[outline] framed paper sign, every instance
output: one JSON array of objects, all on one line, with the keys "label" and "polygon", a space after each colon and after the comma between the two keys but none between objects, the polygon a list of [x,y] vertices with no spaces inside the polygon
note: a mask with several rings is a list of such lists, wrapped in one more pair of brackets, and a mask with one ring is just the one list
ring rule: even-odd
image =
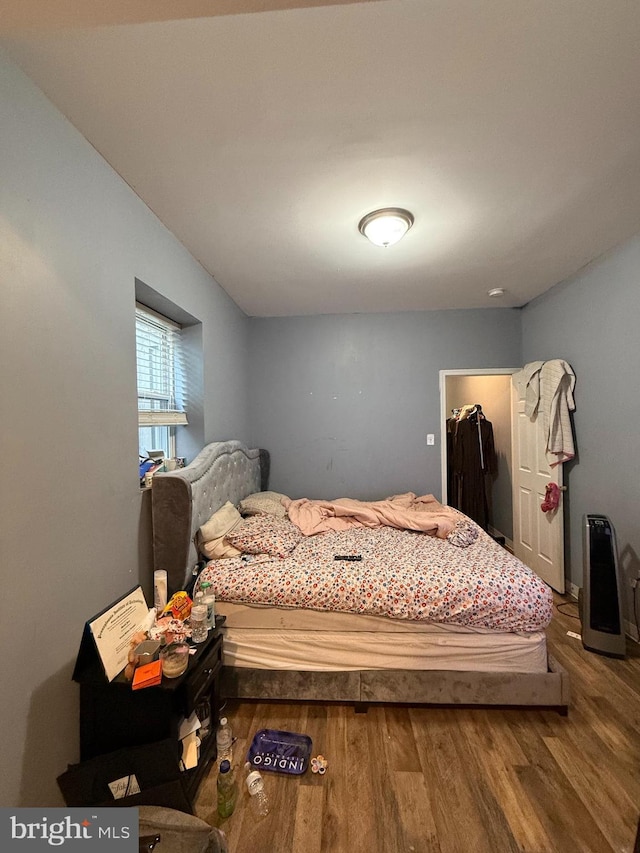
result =
[{"label": "framed paper sign", "polygon": [[139,586],[134,588],[86,623],[80,652],[74,674],[74,680],[80,680],[84,670],[89,668],[97,650],[106,678],[111,681],[123,670],[127,663],[130,640],[135,632],[148,616],[149,609],[142,588]]}]

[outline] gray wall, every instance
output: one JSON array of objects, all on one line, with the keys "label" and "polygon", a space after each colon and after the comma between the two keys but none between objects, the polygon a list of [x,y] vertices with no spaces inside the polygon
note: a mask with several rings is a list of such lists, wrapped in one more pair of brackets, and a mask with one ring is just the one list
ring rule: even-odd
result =
[{"label": "gray wall", "polygon": [[[270,449],[272,460],[271,487],[293,497],[332,498],[346,495],[363,499],[380,499],[394,493],[411,491],[441,496],[440,413],[439,369],[512,367],[521,363],[519,310],[483,310],[251,319],[251,414],[253,442]],[[427,432],[436,434],[436,446],[426,446]]]},{"label": "gray wall", "polygon": [[640,347],[638,343],[638,325],[640,321],[640,238],[636,237],[615,252],[588,267],[578,276],[557,286],[523,310],[523,353],[525,362],[563,357],[570,362],[576,375],[576,410],[574,418],[577,452],[577,459],[565,465],[565,508],[568,561],[568,576],[577,587],[582,585],[582,517],[586,512],[604,513],[610,517],[616,530],[620,560],[625,576],[624,594],[628,618],[632,619],[630,580],[640,576],[640,444],[638,439],[640,423]]},{"label": "gray wall", "polygon": [[206,440],[234,437],[249,441],[247,401],[246,317],[118,176],[31,83],[0,52],[0,344],[3,471],[1,499],[2,646],[15,652],[3,654],[1,806],[62,805],[55,778],[78,758],[78,689],[70,678],[85,621],[140,581],[149,591],[148,505],[144,505],[137,478],[137,425],[135,371],[134,283],[136,276],[201,321],[204,401],[198,427]]}]

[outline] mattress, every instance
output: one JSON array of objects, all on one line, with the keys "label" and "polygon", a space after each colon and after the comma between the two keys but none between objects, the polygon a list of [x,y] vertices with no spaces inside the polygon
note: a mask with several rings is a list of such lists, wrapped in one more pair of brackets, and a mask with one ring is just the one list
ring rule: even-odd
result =
[{"label": "mattress", "polygon": [[386,528],[333,531],[303,538],[292,546],[278,533],[256,533],[253,541],[245,542],[242,556],[210,561],[199,575],[198,584],[205,580],[213,584],[217,601],[385,617],[399,621],[462,625],[505,632],[532,632],[544,630],[551,619],[553,602],[550,590],[532,570],[496,543],[476,525],[478,538],[468,547],[457,547],[449,542],[422,533]]},{"label": "mattress", "polygon": [[[472,626],[462,626],[449,623],[433,623],[412,621],[338,611],[317,611],[305,608],[283,607],[219,601],[216,604],[216,612],[226,617],[225,626],[229,628],[270,629],[360,632],[450,634],[448,633],[491,634],[499,633],[492,629]],[[527,637],[530,632],[515,632]]]},{"label": "mattress", "polygon": [[217,612],[226,616],[223,665],[245,668],[303,671],[351,671],[384,669],[501,672],[546,672],[548,666],[545,632],[518,633],[493,631],[489,629],[440,624],[411,622],[373,616],[218,602]]}]

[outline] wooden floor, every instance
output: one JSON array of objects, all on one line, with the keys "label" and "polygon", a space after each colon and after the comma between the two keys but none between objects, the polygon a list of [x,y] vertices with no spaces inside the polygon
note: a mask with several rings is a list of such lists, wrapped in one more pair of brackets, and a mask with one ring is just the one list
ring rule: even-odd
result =
[{"label": "wooden floor", "polygon": [[307,733],[313,740],[312,756],[322,753],[330,763],[325,776],[308,773],[301,777],[263,772],[273,811],[258,823],[252,818],[246,791],[242,789],[234,815],[223,821],[216,817],[216,767],[200,787],[196,809],[198,815],[226,832],[230,853],[439,853],[612,853],[632,853],[640,811],[640,648],[629,640],[627,660],[610,659],[584,651],[579,640],[567,636],[567,630],[580,632],[577,610],[569,598],[556,597],[564,612],[557,611],[549,631],[549,650],[570,673],[572,698],[567,718],[551,711],[388,706],[371,706],[365,715],[348,705],[235,703],[226,708],[237,739],[233,756],[238,774],[254,733],[264,727]]}]

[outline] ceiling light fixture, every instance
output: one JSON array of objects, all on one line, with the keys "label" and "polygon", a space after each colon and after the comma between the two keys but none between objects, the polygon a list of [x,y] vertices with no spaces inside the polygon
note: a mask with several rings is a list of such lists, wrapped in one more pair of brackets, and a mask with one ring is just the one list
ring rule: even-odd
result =
[{"label": "ceiling light fixture", "polygon": [[384,208],[372,212],[363,217],[358,225],[359,231],[375,245],[385,247],[395,244],[404,236],[414,223],[414,217],[409,211],[399,208]]},{"label": "ceiling light fixture", "polygon": [[488,296],[494,298],[499,298],[504,296],[505,292],[504,288],[498,288],[493,288],[488,291]]}]

